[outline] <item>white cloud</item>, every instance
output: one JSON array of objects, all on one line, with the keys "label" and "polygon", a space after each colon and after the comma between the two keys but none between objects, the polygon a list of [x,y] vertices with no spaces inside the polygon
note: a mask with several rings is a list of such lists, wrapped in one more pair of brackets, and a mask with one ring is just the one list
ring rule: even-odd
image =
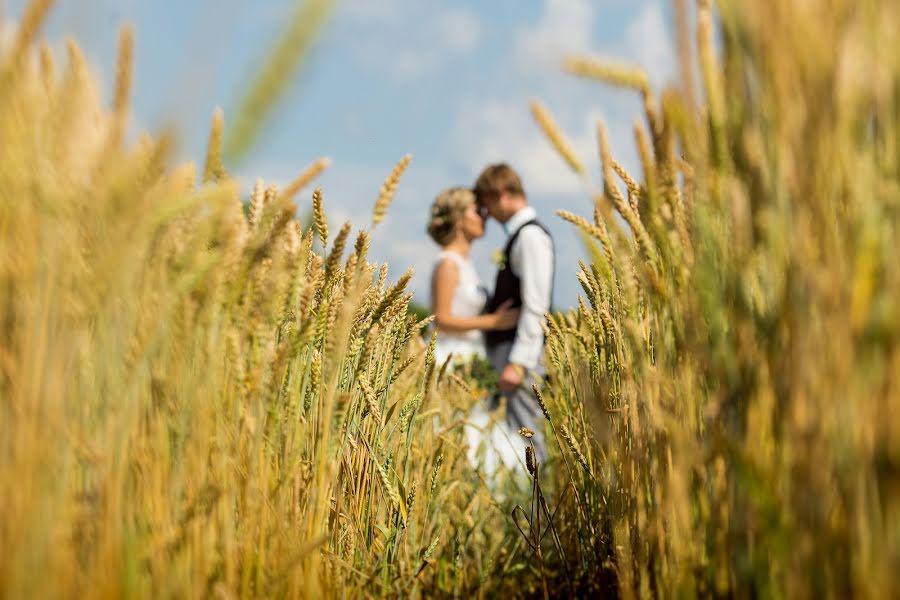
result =
[{"label": "white cloud", "polygon": [[440,22],[440,37],[444,46],[453,51],[460,52],[468,52],[474,49],[480,41],[482,33],[481,23],[475,15],[465,9],[447,9]]},{"label": "white cloud", "polygon": [[397,0],[356,0],[345,5],[344,13],[357,58],[372,69],[402,78],[415,78],[427,73],[437,71],[446,64],[475,50],[483,37],[483,26],[475,13],[465,8],[451,6],[447,1],[427,0],[402,6]]},{"label": "white cloud", "polygon": [[514,61],[521,73],[536,74],[559,70],[562,58],[567,54],[591,51],[595,16],[592,4],[589,0],[544,0],[540,20],[536,25],[523,28],[514,36]]},{"label": "white cloud", "polygon": [[[546,139],[533,120],[523,98],[509,101],[497,100],[484,101],[464,107],[459,117],[460,124],[455,142],[460,161],[475,174],[488,164],[495,162],[508,162],[522,174],[526,189],[531,195],[584,196],[584,190],[581,182]],[[593,146],[591,122],[595,114],[589,114],[580,120],[580,125],[569,139],[576,153],[584,159],[589,159]]]},{"label": "white cloud", "polygon": [[633,59],[646,70],[651,81],[655,86],[660,86],[672,77],[675,68],[674,47],[664,17],[660,0],[655,0],[644,4],[638,15],[628,24],[625,30],[625,53],[629,58]]}]

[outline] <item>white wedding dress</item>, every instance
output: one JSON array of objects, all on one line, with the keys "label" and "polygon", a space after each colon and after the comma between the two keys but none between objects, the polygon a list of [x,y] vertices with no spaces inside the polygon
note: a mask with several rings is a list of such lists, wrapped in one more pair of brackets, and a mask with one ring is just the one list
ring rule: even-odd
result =
[{"label": "white wedding dress", "polygon": [[[501,465],[511,472],[524,468],[524,441],[517,433],[510,430],[504,419],[495,419],[486,407],[486,402],[482,401],[473,408],[465,426],[468,455],[471,464],[482,469],[486,478],[493,478]],[[471,262],[466,258],[451,251],[442,251],[435,264],[435,270],[445,260],[452,260],[458,270],[458,284],[454,292],[451,305],[452,315],[459,317],[475,317],[483,312],[487,299],[487,292]],[[436,364],[441,365],[452,352],[452,362],[470,360],[474,356],[486,359],[486,349],[483,331],[477,330],[451,332],[439,330],[435,348]]]},{"label": "white wedding dress", "polygon": [[[487,292],[471,262],[457,253],[445,250],[441,252],[435,264],[435,271],[444,260],[449,260],[456,265],[458,272],[458,283],[453,295],[450,312],[456,317],[474,317],[480,315],[484,309],[487,299]],[[435,349],[436,363],[441,366],[452,352],[455,359],[469,360],[473,354],[481,358],[486,358],[486,349],[483,331],[475,330],[466,331],[439,331]]]}]

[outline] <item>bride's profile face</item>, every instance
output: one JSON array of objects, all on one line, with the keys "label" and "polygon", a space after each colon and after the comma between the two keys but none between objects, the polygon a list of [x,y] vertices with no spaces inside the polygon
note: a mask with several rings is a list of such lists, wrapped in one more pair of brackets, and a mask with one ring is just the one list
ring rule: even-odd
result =
[{"label": "bride's profile face", "polygon": [[471,240],[483,237],[485,229],[485,223],[476,206],[475,203],[470,203],[466,208],[459,223],[460,229],[467,239]]}]

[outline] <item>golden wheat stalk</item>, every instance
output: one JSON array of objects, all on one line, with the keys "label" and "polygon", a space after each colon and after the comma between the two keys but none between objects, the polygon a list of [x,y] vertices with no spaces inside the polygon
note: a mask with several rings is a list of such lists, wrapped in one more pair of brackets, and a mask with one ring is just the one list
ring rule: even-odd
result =
[{"label": "golden wheat stalk", "polygon": [[327,246],[328,234],[328,224],[323,205],[322,193],[321,188],[316,188],[313,193],[313,207],[314,227],[323,247]]},{"label": "golden wheat stalk", "polygon": [[187,161],[174,168],[169,178],[173,188],[179,192],[188,192],[192,191],[196,180],[196,167],[193,161]]},{"label": "golden wheat stalk", "polygon": [[535,120],[556,150],[570,167],[578,174],[582,176],[586,176],[586,170],[583,164],[576,154],[547,109],[538,101],[533,100],[530,105],[532,114]]},{"label": "golden wheat stalk", "polygon": [[52,97],[55,81],[55,69],[53,56],[51,48],[45,41],[40,44],[39,58],[40,60],[40,72],[45,91],[48,97]]},{"label": "golden wheat stalk", "polygon": [[613,175],[613,161],[609,148],[609,144],[605,124],[598,122],[598,138],[604,178],[604,190],[607,196],[613,203],[616,209],[627,222],[646,257],[654,267],[658,266],[658,256],[656,247],[640,219],[621,195]]},{"label": "golden wheat stalk", "polygon": [[434,464],[432,471],[430,481],[429,492],[432,497],[436,488],[437,479],[439,472],[444,460],[444,455],[442,451],[437,457]]},{"label": "golden wheat stalk", "polygon": [[542,393],[536,384],[532,382],[532,390],[545,417],[547,421],[551,421],[550,413]]},{"label": "golden wheat stalk", "polygon": [[121,142],[128,119],[129,99],[132,88],[133,80],[134,45],[134,32],[131,26],[127,25],[122,27],[119,37],[113,104],[113,123],[112,142],[114,146],[118,146]]},{"label": "golden wheat stalk", "polygon": [[572,56],[564,58],[563,68],[570,73],[579,76],[602,81],[621,87],[634,89],[645,95],[649,93],[650,88],[647,76],[644,70],[638,67],[615,62],[597,57]]},{"label": "golden wheat stalk", "polygon": [[231,161],[235,161],[244,155],[254,141],[259,132],[259,125],[271,110],[291,79],[291,75],[297,71],[331,9],[333,2],[329,0],[308,0],[296,4],[296,11],[251,85],[239,106],[234,119],[234,124],[226,139],[224,154]]},{"label": "golden wheat stalk", "polygon": [[391,202],[396,192],[398,182],[410,163],[412,156],[408,154],[400,159],[390,174],[385,180],[380,189],[379,195],[374,205],[372,221],[373,227],[382,221]]},{"label": "golden wheat stalk", "polygon": [[374,311],[373,310],[372,322],[377,323],[382,316],[387,312],[402,295],[413,274],[413,269],[409,268],[385,294]]},{"label": "golden wheat stalk", "polygon": [[326,261],[325,276],[326,280],[331,276],[335,274],[343,255],[347,240],[351,231],[351,221],[346,221],[333,242],[333,248]]},{"label": "golden wheat stalk", "polygon": [[401,497],[396,487],[391,484],[388,474],[385,468],[373,454],[372,460],[373,459],[379,479],[386,494],[390,500],[395,506],[399,506],[402,502]]},{"label": "golden wheat stalk", "polygon": [[285,199],[291,199],[330,166],[331,160],[326,157],[321,157],[309,165],[282,191],[281,196]]},{"label": "golden wheat stalk", "polygon": [[599,206],[594,206],[594,223],[599,231],[601,236],[600,239],[603,250],[607,258],[610,262],[614,261],[614,254],[611,239],[609,235],[609,231],[606,225],[605,219]]},{"label": "golden wheat stalk", "polygon": [[24,58],[25,53],[30,46],[46,19],[56,0],[32,0],[27,7],[17,30],[15,39],[11,55],[14,61]]},{"label": "golden wheat stalk", "polygon": [[652,202],[655,192],[656,168],[651,149],[651,144],[648,138],[647,132],[639,121],[635,121],[633,128],[635,141],[637,148],[639,158],[643,172],[643,180],[646,191],[646,198]]},{"label": "golden wheat stalk", "polygon": [[474,399],[476,397],[474,393],[467,383],[460,376],[455,373],[450,373],[449,377],[452,382],[470,397]]},{"label": "golden wheat stalk", "polygon": [[634,212],[638,215],[639,207],[638,203],[641,193],[639,184],[633,179],[623,166],[613,159],[612,160],[612,168],[619,177],[625,184],[628,191],[628,195],[629,205]]},{"label": "golden wheat stalk", "polygon": [[560,430],[564,439],[578,461],[588,474],[591,474],[588,462],[579,445],[571,433],[568,427],[564,422],[560,426]]},{"label": "golden wheat stalk", "polygon": [[361,390],[363,393],[363,397],[369,412],[377,422],[379,425],[383,425],[383,418],[376,397],[375,393],[369,382],[364,377],[359,380]]},{"label": "golden wheat stalk", "polygon": [[713,20],[711,8],[708,3],[700,3],[697,16],[698,22],[697,35],[698,53],[700,61],[702,79],[705,87],[712,137],[718,160],[725,160],[727,152],[726,142],[724,138],[725,112],[724,90],[720,75],[713,37]]},{"label": "golden wheat stalk", "polygon": [[344,267],[343,280],[343,291],[345,296],[349,294],[356,279],[356,274],[358,263],[358,256],[354,253],[350,253]]},{"label": "golden wheat stalk", "polygon": [[581,229],[585,233],[590,236],[594,237],[602,243],[604,238],[604,235],[600,228],[581,217],[563,209],[557,209],[556,212],[557,216]]},{"label": "golden wheat stalk", "polygon": [[248,220],[252,231],[258,228],[261,220],[265,204],[265,186],[262,178],[257,178],[250,196]]},{"label": "golden wheat stalk", "polygon": [[364,264],[365,262],[370,242],[370,236],[368,232],[364,230],[360,230],[357,236],[354,246],[354,253],[358,258],[360,264]]},{"label": "golden wheat stalk", "polygon": [[598,300],[602,298],[602,292],[596,270],[593,265],[589,268],[580,258],[578,262],[580,269],[588,279],[592,293]]},{"label": "golden wheat stalk", "polygon": [[223,111],[218,107],[214,110],[211,124],[203,178],[203,183],[224,179],[226,175],[224,167],[222,163],[222,137],[224,118]]}]

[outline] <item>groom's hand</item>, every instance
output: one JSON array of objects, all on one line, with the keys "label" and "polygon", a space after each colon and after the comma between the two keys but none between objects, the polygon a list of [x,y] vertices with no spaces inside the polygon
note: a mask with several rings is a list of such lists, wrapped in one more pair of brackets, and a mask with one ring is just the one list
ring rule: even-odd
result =
[{"label": "groom's hand", "polygon": [[499,389],[503,392],[510,392],[514,390],[524,382],[525,368],[517,364],[512,363],[508,363],[501,373],[499,381]]}]

